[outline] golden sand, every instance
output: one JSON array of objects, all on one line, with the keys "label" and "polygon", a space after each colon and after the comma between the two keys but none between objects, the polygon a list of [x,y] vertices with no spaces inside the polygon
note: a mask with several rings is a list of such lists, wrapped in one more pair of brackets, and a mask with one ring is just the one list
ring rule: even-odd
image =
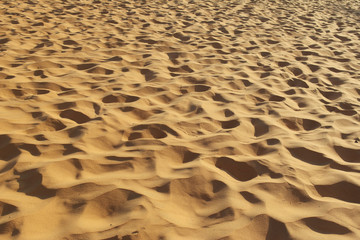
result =
[{"label": "golden sand", "polygon": [[35,240],[128,240],[133,239],[174,240],[230,240],[349,240],[360,239],[360,118],[360,13],[358,1],[205,0],[153,1],[117,0],[0,0],[0,239]]}]

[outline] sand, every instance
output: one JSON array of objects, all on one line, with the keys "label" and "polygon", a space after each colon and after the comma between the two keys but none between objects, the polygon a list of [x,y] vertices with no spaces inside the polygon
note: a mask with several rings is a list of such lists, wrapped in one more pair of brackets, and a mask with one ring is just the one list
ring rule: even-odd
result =
[{"label": "sand", "polygon": [[360,16],[359,1],[309,1],[305,0],[283,1],[233,1],[194,1],[36,0],[1,0],[0,8],[0,239],[35,240],[88,240],[97,239],[118,240],[143,239],[166,240],[186,239],[193,240],[284,240],[288,239],[335,240],[360,239],[360,139]]}]

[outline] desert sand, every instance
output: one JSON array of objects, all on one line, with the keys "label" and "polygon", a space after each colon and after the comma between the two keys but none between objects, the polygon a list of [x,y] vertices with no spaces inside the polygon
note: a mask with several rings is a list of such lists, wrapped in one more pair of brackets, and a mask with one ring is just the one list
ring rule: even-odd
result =
[{"label": "desert sand", "polygon": [[0,0],[0,240],[127,240],[134,239],[175,240],[180,239],[203,240],[349,240],[360,239],[360,73],[360,1],[257,0],[160,1],[110,0]]}]

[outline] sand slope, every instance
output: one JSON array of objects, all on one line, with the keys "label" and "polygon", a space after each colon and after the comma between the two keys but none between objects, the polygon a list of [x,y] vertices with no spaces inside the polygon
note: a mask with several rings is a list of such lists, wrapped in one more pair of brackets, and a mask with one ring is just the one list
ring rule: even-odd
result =
[{"label": "sand slope", "polygon": [[139,239],[198,239],[283,240],[290,239],[347,240],[360,238],[360,140],[359,112],[360,100],[360,14],[359,1],[233,1],[176,1],[46,0],[12,1],[2,0],[0,6],[0,239],[36,240]]}]

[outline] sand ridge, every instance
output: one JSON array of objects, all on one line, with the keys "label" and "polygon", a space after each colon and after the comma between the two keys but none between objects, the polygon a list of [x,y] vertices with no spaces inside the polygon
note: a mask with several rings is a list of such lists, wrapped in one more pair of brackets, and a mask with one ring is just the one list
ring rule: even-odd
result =
[{"label": "sand ridge", "polygon": [[360,142],[359,110],[360,94],[360,10],[358,1],[288,1],[272,0],[216,1],[184,0],[178,1],[44,0],[12,1],[1,0],[0,7],[0,238],[25,240],[90,239],[124,240],[133,239],[262,239],[271,240],[294,239],[360,239]]}]

